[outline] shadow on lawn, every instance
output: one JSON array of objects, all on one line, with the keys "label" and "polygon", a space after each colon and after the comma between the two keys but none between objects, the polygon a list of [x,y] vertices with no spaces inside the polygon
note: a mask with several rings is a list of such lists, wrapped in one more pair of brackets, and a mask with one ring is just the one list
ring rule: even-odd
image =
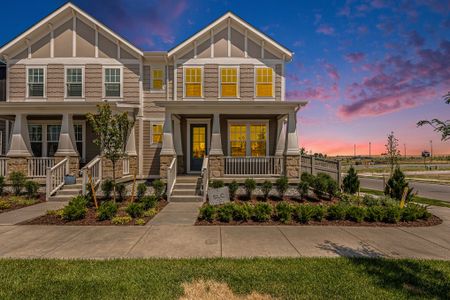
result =
[{"label": "shadow on lawn", "polygon": [[382,258],[383,254],[374,250],[367,245],[361,243],[361,247],[355,249],[327,241],[318,247],[322,249],[333,252],[341,256],[345,257],[359,269],[369,275],[372,279],[374,283],[383,288],[400,291],[407,297],[422,297],[440,299],[450,299],[450,280],[448,275],[437,268],[440,262],[434,261],[403,259],[390,259]]}]

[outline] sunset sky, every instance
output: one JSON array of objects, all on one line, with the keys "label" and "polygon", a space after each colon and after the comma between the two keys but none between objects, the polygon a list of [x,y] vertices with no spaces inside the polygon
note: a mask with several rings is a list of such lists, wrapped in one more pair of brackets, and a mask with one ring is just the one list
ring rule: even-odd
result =
[{"label": "sunset sky", "polygon": [[[299,128],[300,144],[308,150],[334,155],[339,154],[353,154],[353,145],[357,144],[357,154],[368,155],[368,143],[372,142],[372,154],[382,153],[387,135],[392,130],[399,139],[403,155],[403,144],[406,144],[407,154],[418,154],[423,150],[429,150],[432,139],[434,154],[450,154],[450,142],[440,142],[440,136],[428,127],[416,128],[416,122],[421,119],[440,118],[445,120],[450,119],[450,105],[445,105],[441,97],[450,90],[450,1],[423,0],[419,1],[404,0],[390,1],[378,0],[356,1],[257,1],[220,1],[178,0],[153,1],[143,0],[110,0],[106,1],[81,0],[73,2],[143,50],[169,50],[228,11],[233,12],[283,45],[295,52],[294,59],[287,67],[287,99],[309,101],[307,107],[299,112]],[[40,0],[36,1],[8,1],[2,4],[2,18],[0,30],[0,44],[4,44],[62,5],[65,1]]]}]

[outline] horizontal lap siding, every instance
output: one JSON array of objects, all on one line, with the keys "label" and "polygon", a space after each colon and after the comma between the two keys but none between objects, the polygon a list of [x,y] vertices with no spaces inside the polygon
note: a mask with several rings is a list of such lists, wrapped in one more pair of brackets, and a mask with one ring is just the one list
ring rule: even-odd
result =
[{"label": "horizontal lap siding", "polygon": [[282,73],[282,66],[281,64],[277,64],[275,67],[275,97],[277,101],[281,101],[281,97]]},{"label": "horizontal lap siding", "polygon": [[132,65],[125,65],[123,70],[123,93],[124,101],[129,102],[135,103],[139,103],[139,64],[134,64]]},{"label": "horizontal lap siding", "polygon": [[144,175],[159,175],[160,159],[160,155],[161,147],[154,147],[150,145],[150,121],[145,120],[143,128],[143,154],[139,154],[143,156],[143,167]]},{"label": "horizontal lap siding", "polygon": [[103,89],[102,84],[102,65],[98,64],[89,64],[85,66],[85,95],[86,101],[100,101],[102,98]]},{"label": "horizontal lap siding", "polygon": [[47,83],[46,92],[48,101],[63,101],[64,99],[65,88],[64,87],[64,64],[52,64],[47,66]]},{"label": "horizontal lap siding", "polygon": [[182,65],[178,65],[177,68],[177,98],[179,99],[183,98],[183,69]]},{"label": "horizontal lap siding", "polygon": [[9,78],[9,97],[11,101],[24,101],[26,94],[26,70],[25,65],[12,65],[10,67],[8,76]]},{"label": "horizontal lap siding", "polygon": [[205,100],[217,100],[218,98],[218,65],[214,64],[208,64],[204,66],[204,94]]},{"label": "horizontal lap siding", "polygon": [[240,67],[240,96],[241,100],[253,100],[254,98],[254,67],[253,65],[241,64]]},{"label": "horizontal lap siding", "polygon": [[166,91],[151,91],[151,70],[150,66],[144,66],[143,86],[144,108],[144,114],[151,113],[163,113],[164,109],[155,105],[153,101],[166,100]]}]

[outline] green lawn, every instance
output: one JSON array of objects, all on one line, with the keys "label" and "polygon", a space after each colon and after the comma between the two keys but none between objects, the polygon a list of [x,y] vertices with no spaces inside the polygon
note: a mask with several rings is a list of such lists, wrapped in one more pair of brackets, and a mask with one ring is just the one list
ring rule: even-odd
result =
[{"label": "green lawn", "polygon": [[[414,202],[428,205],[432,205],[437,206],[446,207],[450,208],[450,203],[445,201],[427,198],[418,196],[414,196],[413,200]],[[362,187],[360,191],[366,193],[376,195],[383,195],[385,194],[381,191],[363,188]]]},{"label": "green lawn", "polygon": [[101,299],[176,299],[183,294],[182,284],[202,279],[215,281],[228,284],[234,293],[242,295],[256,292],[284,299],[397,299],[423,298],[450,299],[450,262],[440,261],[335,258],[302,258],[300,259],[255,259],[241,260],[221,259],[187,260],[110,260],[106,261],[48,260],[0,260],[0,299]]}]

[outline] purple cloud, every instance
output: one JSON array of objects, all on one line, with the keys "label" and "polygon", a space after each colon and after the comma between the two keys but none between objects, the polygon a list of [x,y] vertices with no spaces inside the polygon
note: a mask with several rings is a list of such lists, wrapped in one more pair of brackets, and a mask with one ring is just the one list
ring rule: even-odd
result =
[{"label": "purple cloud", "polygon": [[318,33],[320,33],[326,35],[334,35],[335,31],[335,29],[329,25],[324,24],[320,24],[316,31]]},{"label": "purple cloud", "polygon": [[422,47],[424,44],[424,38],[420,36],[417,32],[418,31],[412,30],[408,35],[408,44],[415,47]]},{"label": "purple cloud", "polygon": [[339,73],[337,69],[334,65],[327,63],[324,64],[325,68],[325,69],[328,75],[332,80],[337,81],[341,78],[340,77]]},{"label": "purple cloud", "polygon": [[388,113],[420,105],[435,98],[450,85],[450,41],[443,40],[440,44],[439,48],[435,50],[429,49],[423,49],[417,51],[418,56],[416,60],[412,61],[402,56],[391,56],[378,63],[374,64],[369,68],[372,72],[371,76],[365,78],[360,82],[356,82],[349,86],[346,91],[347,97],[353,102],[349,104],[343,105],[339,108],[338,114],[344,118],[379,115]]},{"label": "purple cloud", "polygon": [[349,53],[345,55],[345,59],[349,62],[354,63],[362,61],[365,58],[365,54],[361,52],[352,52],[354,53]]}]

